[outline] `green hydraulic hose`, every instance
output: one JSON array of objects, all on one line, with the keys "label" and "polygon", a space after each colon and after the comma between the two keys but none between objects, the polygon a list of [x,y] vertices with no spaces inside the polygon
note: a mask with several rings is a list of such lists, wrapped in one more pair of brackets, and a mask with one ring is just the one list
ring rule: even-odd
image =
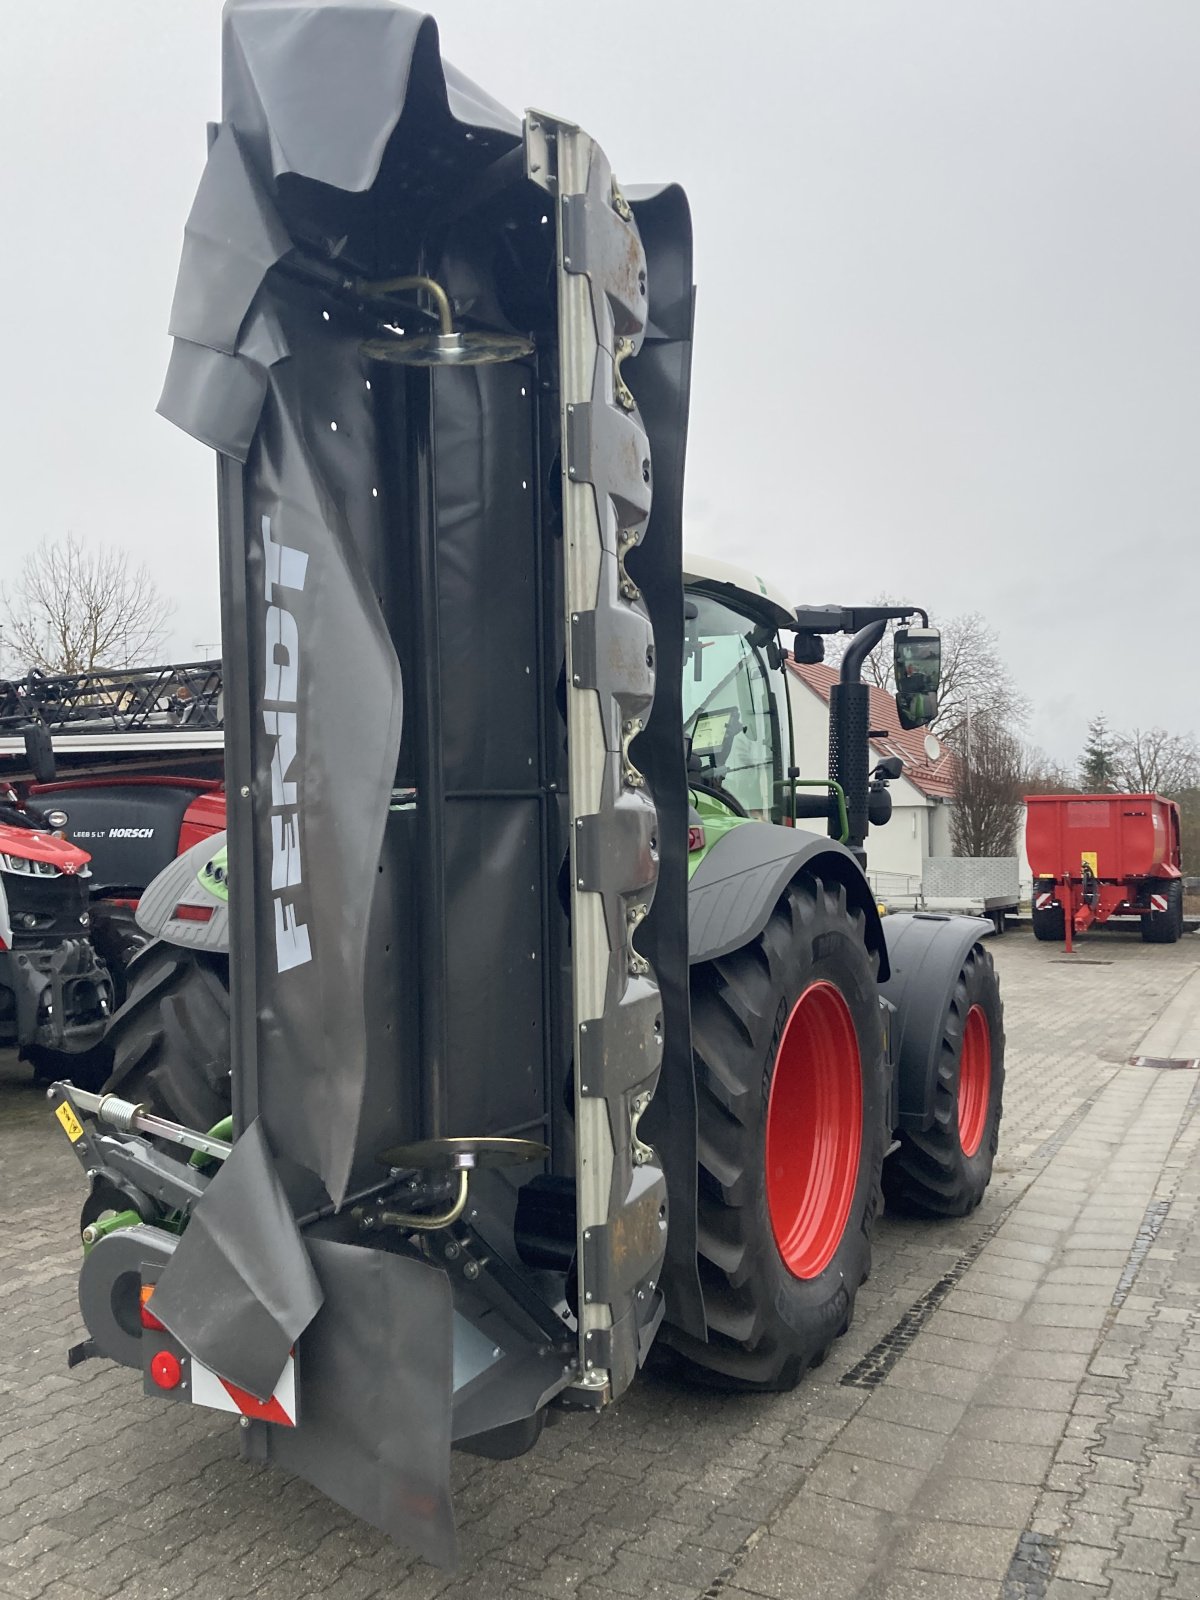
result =
[{"label": "green hydraulic hose", "polygon": [[[233,1119],[231,1115],[220,1120],[208,1130],[207,1137],[231,1141],[233,1134]],[[197,1168],[202,1168],[217,1157],[197,1150],[190,1155],[188,1165]]]}]

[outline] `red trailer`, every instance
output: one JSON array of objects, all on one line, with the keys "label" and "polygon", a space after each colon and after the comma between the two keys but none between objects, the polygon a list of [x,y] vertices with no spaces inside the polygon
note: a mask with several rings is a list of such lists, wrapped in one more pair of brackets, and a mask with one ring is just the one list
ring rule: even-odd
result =
[{"label": "red trailer", "polygon": [[1027,796],[1026,852],[1033,876],[1033,929],[1038,940],[1065,941],[1071,951],[1073,935],[1116,916],[1140,918],[1142,940],[1151,943],[1175,943],[1184,927],[1179,810],[1174,802],[1152,794],[1060,794]]}]

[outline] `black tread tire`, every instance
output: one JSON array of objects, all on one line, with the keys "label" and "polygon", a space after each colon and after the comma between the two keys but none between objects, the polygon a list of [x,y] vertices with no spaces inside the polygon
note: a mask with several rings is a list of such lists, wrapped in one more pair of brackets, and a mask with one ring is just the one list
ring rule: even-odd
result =
[{"label": "black tread tire", "polygon": [[1173,944],[1182,937],[1184,916],[1182,883],[1176,879],[1168,884],[1166,892],[1168,902],[1167,909],[1162,912],[1151,912],[1141,917],[1141,937],[1143,942],[1154,944]]},{"label": "black tread tire", "polygon": [[129,969],[127,1001],[114,1015],[104,1038],[112,1053],[112,1071],[104,1089],[196,1130],[206,1130],[231,1113],[229,981],[228,956],[191,950],[154,940],[136,958]]},{"label": "black tread tire", "polygon": [[1032,912],[1032,926],[1035,939],[1041,942],[1063,942],[1065,938],[1065,914],[1062,905],[1043,908],[1034,908]]},{"label": "black tread tire", "polygon": [[[864,914],[848,909],[844,888],[804,872],[787,887],[761,935],[745,947],[692,969],[693,1048],[698,1100],[698,1261],[708,1329],[707,1344],[668,1324],[661,1335],[684,1374],[721,1387],[762,1391],[790,1390],[850,1325],[857,1289],[870,1273],[870,1234],[882,1204],[880,1176],[888,1133],[887,1067],[877,985],[877,958],[866,950]],[[809,1281],[789,1273],[777,1248],[767,1209],[764,1153],[767,1099],[783,1028],[800,993],[817,978],[835,983],[849,1006],[859,1041],[863,1080],[863,1124],[858,1181],[843,1238],[826,1270]]]},{"label": "black tread tire", "polygon": [[107,967],[113,982],[115,995],[114,1014],[125,1001],[128,991],[128,969],[137,955],[150,941],[150,937],[138,925],[134,908],[110,901],[99,900],[92,903],[91,914],[92,942],[100,958]]},{"label": "black tread tire", "polygon": [[[925,1216],[948,1217],[964,1216],[979,1206],[990,1180],[998,1142],[1003,1103],[1005,1039],[1002,1002],[992,957],[981,945],[975,945],[966,957],[955,982],[941,1040],[932,1127],[921,1133],[898,1131],[899,1147],[884,1164],[883,1188],[889,1207]],[[979,1006],[985,1015],[991,1042],[991,1077],[987,1117],[981,1142],[973,1157],[964,1153],[959,1135],[958,1108],[959,1071],[966,1018],[972,1006]]]}]

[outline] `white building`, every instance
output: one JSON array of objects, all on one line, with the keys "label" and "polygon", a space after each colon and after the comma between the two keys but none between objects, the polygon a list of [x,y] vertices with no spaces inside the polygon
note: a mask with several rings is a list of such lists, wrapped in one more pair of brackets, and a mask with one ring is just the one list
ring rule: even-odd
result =
[{"label": "white building", "polygon": [[[879,894],[900,899],[917,891],[927,856],[951,856],[950,818],[955,782],[956,756],[925,730],[902,731],[893,697],[884,690],[871,687],[871,728],[882,734],[871,741],[875,761],[898,755],[905,763],[903,776],[890,784],[893,806],[892,820],[884,827],[872,829],[866,843],[868,875]],[[838,678],[838,669],[823,665],[805,666],[789,663],[789,683],[797,764],[801,777],[828,777],[829,691]]]}]

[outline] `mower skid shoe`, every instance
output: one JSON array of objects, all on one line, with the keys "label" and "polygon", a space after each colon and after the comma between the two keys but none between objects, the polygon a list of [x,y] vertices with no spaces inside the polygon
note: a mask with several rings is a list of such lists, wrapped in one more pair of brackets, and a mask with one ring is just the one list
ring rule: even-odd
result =
[{"label": "mower skid shoe", "polygon": [[308,1242],[325,1300],[298,1349],[299,1427],[267,1430],[269,1460],[307,1480],[338,1504],[438,1566],[452,1566],[457,1556],[450,1483],[450,1459],[454,1332],[451,1285],[444,1271],[409,1257],[321,1240]]}]

